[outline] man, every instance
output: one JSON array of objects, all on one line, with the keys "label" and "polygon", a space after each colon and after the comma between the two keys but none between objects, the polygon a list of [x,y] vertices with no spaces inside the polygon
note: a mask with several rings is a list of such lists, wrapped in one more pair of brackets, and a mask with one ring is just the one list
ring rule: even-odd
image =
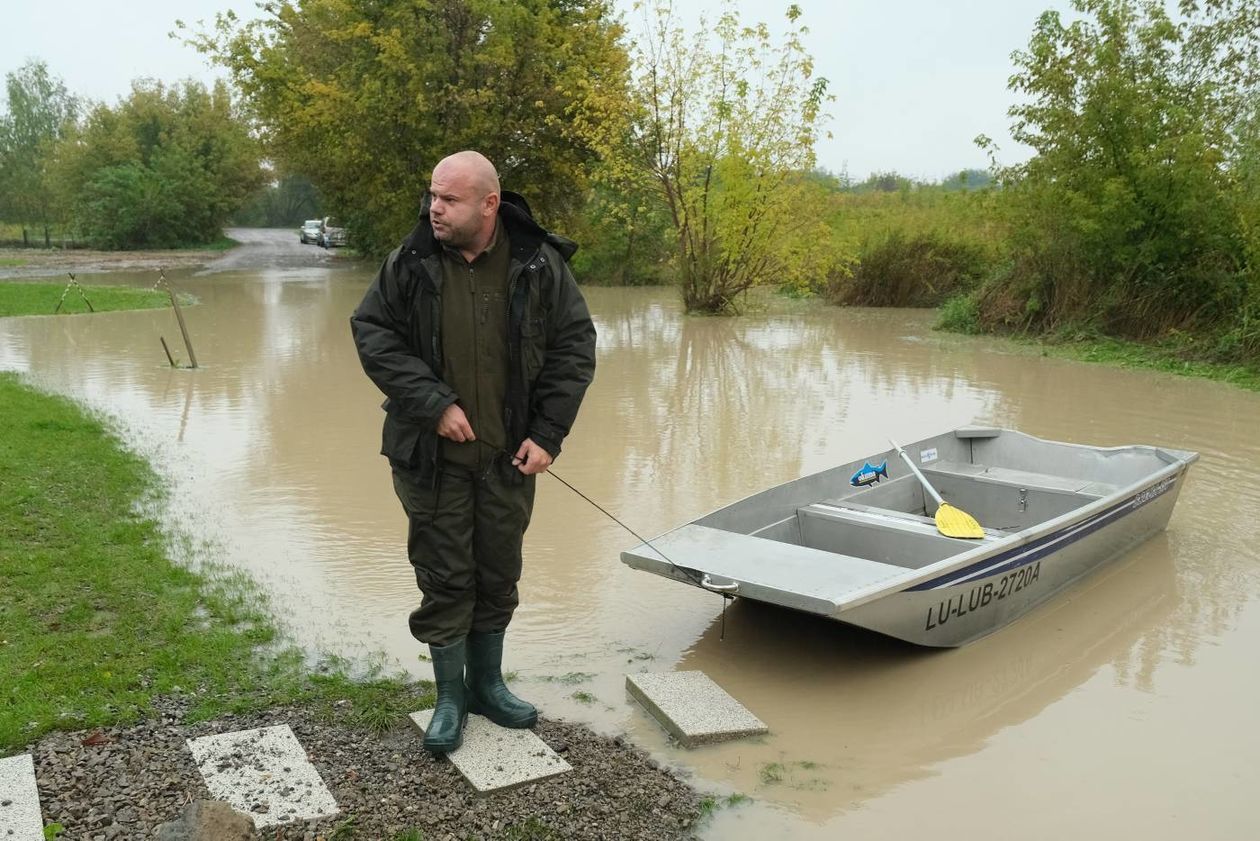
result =
[{"label": "man", "polygon": [[566,264],[576,245],[539,227],[521,196],[501,190],[493,165],[478,152],[464,151],[445,158],[434,168],[417,227],[387,258],[350,321],[363,369],[386,396],[382,454],[390,459],[395,490],[409,518],[408,552],[423,599],[409,619],[412,635],[429,645],[439,697],[423,744],[434,754],[458,749],[467,712],[480,713],[504,727],[529,728],[537,721],[536,709],[507,690],[501,672],[504,633],[517,606],[523,536],[532,510],[536,475],[550,467],[571,427],[595,369],[595,332],[586,304]]}]

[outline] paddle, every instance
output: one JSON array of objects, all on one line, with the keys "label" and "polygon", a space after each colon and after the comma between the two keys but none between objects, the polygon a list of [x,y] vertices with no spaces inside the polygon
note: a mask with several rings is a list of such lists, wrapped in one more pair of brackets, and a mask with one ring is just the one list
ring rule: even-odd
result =
[{"label": "paddle", "polygon": [[922,484],[924,488],[938,505],[935,515],[935,521],[939,532],[947,537],[958,538],[983,538],[984,531],[976,519],[964,511],[946,503],[931,485],[910,458],[895,441],[889,438],[889,442]]}]

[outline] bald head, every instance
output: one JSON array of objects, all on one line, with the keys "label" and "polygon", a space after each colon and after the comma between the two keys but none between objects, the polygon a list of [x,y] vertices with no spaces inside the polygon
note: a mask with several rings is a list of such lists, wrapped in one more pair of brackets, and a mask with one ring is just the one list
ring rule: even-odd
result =
[{"label": "bald head", "polygon": [[493,239],[500,199],[499,179],[493,165],[480,153],[470,150],[456,153],[441,160],[433,170],[430,186],[430,218],[435,238],[449,246],[458,249],[470,261],[485,249]]},{"label": "bald head", "polygon": [[453,154],[441,160],[434,170],[433,177],[436,181],[440,175],[444,178],[462,181],[466,183],[483,196],[491,193],[500,194],[500,185],[498,175],[492,163],[481,153],[471,150],[465,150]]}]

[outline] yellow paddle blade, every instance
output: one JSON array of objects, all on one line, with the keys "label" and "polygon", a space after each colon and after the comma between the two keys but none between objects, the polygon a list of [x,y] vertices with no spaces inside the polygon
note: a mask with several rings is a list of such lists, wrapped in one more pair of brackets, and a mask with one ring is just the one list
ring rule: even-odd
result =
[{"label": "yellow paddle blade", "polygon": [[939,532],[947,537],[960,538],[980,538],[984,537],[984,531],[976,519],[967,513],[946,503],[942,503],[935,514],[935,521]]}]

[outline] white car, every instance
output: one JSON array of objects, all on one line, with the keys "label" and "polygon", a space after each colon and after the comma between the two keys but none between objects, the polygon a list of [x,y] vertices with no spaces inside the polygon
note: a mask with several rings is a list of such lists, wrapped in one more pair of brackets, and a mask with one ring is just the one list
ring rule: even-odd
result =
[{"label": "white car", "polygon": [[320,236],[317,240],[318,244],[325,248],[329,248],[347,245],[347,235],[346,230],[340,220],[334,217],[325,217],[322,222]]},{"label": "white car", "polygon": [[322,219],[305,220],[300,230],[300,239],[302,244],[313,243],[319,243],[321,238],[322,226]]}]

